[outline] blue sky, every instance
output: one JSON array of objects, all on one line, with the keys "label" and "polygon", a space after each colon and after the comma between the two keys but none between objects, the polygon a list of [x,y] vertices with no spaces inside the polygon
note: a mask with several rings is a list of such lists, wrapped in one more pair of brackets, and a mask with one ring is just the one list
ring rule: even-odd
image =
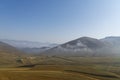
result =
[{"label": "blue sky", "polygon": [[97,38],[102,38],[108,36],[120,36],[120,0],[0,0],[0,38],[5,39],[25,40],[33,41],[46,42],[62,43],[78,38],[83,36],[87,36]]}]

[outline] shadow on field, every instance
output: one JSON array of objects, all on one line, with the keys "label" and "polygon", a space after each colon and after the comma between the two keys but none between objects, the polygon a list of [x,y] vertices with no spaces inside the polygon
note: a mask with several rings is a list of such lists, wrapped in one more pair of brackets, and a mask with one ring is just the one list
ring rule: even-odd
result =
[{"label": "shadow on field", "polygon": [[35,66],[37,65],[33,64],[31,65],[26,65],[18,66],[19,68],[22,67],[20,68],[24,67],[28,68],[26,67],[30,68]]},{"label": "shadow on field", "polygon": [[80,71],[70,70],[63,70],[67,72],[78,73],[86,74],[96,76],[109,78],[120,78],[114,75],[101,74],[97,74],[84,72]]}]

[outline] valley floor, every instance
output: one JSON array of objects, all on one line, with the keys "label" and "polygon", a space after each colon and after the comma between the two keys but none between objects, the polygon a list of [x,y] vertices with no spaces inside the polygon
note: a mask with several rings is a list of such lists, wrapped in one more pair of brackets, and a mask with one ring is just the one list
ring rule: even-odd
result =
[{"label": "valley floor", "polygon": [[[61,66],[59,65],[43,65],[38,68],[32,68],[34,69],[28,68],[0,68],[0,80],[120,80],[120,76],[117,74],[110,72],[106,71],[94,70],[91,68],[90,70],[90,67],[84,66],[78,66],[66,65]],[[63,67],[62,69],[59,67]]]},{"label": "valley floor", "polygon": [[[120,61],[119,63],[120,58],[91,58],[85,57],[87,58],[77,57],[58,57],[52,56],[54,57],[48,57],[43,59],[39,58],[35,58],[37,59],[33,62],[40,60],[39,64],[34,65],[36,66],[29,67],[21,66],[23,67],[18,67],[0,68],[0,80],[120,80]],[[54,63],[56,64],[53,64]]]}]

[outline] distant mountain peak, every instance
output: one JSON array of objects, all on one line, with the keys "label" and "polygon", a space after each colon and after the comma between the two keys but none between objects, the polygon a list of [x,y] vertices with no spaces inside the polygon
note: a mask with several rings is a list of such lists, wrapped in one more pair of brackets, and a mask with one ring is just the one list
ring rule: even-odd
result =
[{"label": "distant mountain peak", "polygon": [[78,46],[81,47],[79,46],[83,47],[87,47],[92,49],[93,48],[103,47],[104,46],[104,42],[103,44],[100,40],[94,38],[86,37],[83,37],[76,39],[68,42],[62,45],[64,46],[69,44],[70,45]]},{"label": "distant mountain peak", "polygon": [[103,52],[101,50],[103,50],[106,46],[106,44],[100,40],[94,38],[86,37],[82,37],[77,39],[76,39],[63,44],[48,50],[44,52],[45,54],[50,55],[67,55],[68,56],[72,55],[75,56],[73,55],[78,56],[89,56],[87,55],[92,56],[95,54],[93,53],[99,53],[99,54],[96,54],[99,55],[104,55],[102,54],[100,54],[100,52],[98,51],[101,51],[101,53]]},{"label": "distant mountain peak", "polygon": [[44,43],[40,42],[26,41],[18,40],[14,40],[4,39],[0,39],[0,41],[4,42],[5,43],[9,44],[17,48],[34,48],[47,47],[53,47],[57,45],[58,44],[52,43],[47,43],[49,42]]},{"label": "distant mountain peak", "polygon": [[77,39],[94,39],[96,38],[86,37],[88,36],[84,36]]}]

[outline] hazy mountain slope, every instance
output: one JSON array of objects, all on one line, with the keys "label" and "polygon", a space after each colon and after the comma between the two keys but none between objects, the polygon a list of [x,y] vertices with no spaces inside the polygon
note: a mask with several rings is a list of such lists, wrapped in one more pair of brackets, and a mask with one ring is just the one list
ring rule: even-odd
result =
[{"label": "hazy mountain slope", "polygon": [[110,37],[106,37],[100,40],[106,42],[112,45],[113,46],[120,46],[120,37],[116,37],[112,36]]},{"label": "hazy mountain slope", "polygon": [[47,47],[54,47],[58,44],[50,43],[43,43],[39,42],[27,41],[13,40],[4,39],[0,39],[0,41],[4,42],[5,43],[9,44],[17,48],[34,48]]},{"label": "hazy mountain slope", "polygon": [[68,42],[60,46],[67,47],[69,47],[70,48],[68,45],[72,45],[71,46],[71,49],[73,45],[73,47],[82,48],[89,48],[93,49],[100,48],[104,47],[106,45],[104,43],[96,39],[88,37],[81,37],[81,38]]},{"label": "hazy mountain slope", "polygon": [[75,56],[107,56],[108,54],[109,53],[109,55],[113,55],[110,53],[109,52],[109,47],[106,43],[100,40],[88,37],[81,37],[81,38],[71,41],[70,41],[66,43],[53,48],[48,50],[43,53],[43,54],[52,55],[61,55],[72,56],[70,55]]},{"label": "hazy mountain slope", "polygon": [[119,54],[120,56],[120,37],[116,37],[112,36],[113,37],[107,37],[100,40],[108,44],[109,44],[110,48],[111,46],[111,51],[115,54]]},{"label": "hazy mountain slope", "polygon": [[0,39],[0,41],[1,41],[15,47],[20,50],[26,53],[34,53],[32,54],[37,53],[39,53],[49,49],[50,48],[57,46],[59,44],[49,43],[42,43],[38,42],[26,41],[12,40],[4,39]]},{"label": "hazy mountain slope", "polygon": [[4,64],[9,64],[16,63],[16,58],[22,55],[23,53],[15,48],[16,47],[13,47],[5,43],[1,42],[0,43],[0,66]]},{"label": "hazy mountain slope", "polygon": [[47,50],[51,48],[49,47],[43,47],[39,48],[22,48],[18,49],[20,50],[27,53],[32,54],[38,54]]}]

